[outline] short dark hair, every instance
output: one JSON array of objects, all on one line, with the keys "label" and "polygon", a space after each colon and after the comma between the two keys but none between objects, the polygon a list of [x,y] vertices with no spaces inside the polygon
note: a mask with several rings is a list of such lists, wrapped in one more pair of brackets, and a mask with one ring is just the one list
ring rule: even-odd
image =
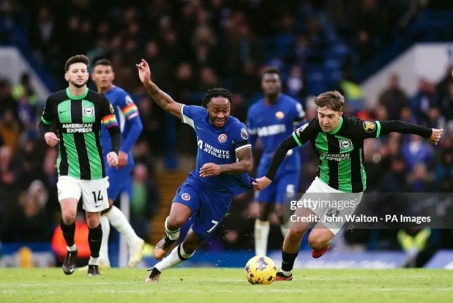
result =
[{"label": "short dark hair", "polygon": [[88,68],[90,61],[88,57],[84,55],[76,55],[71,57],[66,61],[65,65],[64,70],[66,73],[69,69],[70,65],[77,63],[83,63],[87,65]]},{"label": "short dark hair", "polygon": [[218,87],[220,88],[217,88],[209,89],[206,93],[202,101],[201,107],[207,108],[207,106],[210,100],[215,97],[224,97],[228,99],[231,103],[231,99],[232,95],[230,91],[224,88]]},{"label": "short dark hair", "polygon": [[335,111],[341,112],[343,108],[344,102],[344,98],[342,94],[337,91],[330,91],[323,93],[318,96],[315,98],[314,103],[319,107],[327,107]]},{"label": "short dark hair", "polygon": [[280,70],[276,67],[268,67],[266,68],[265,68],[263,72],[263,77],[266,74],[276,74],[280,76]]},{"label": "short dark hair", "polygon": [[106,59],[99,59],[101,60],[97,60],[93,65],[93,70],[96,66],[100,65],[113,67],[112,66],[112,64],[110,60]]}]

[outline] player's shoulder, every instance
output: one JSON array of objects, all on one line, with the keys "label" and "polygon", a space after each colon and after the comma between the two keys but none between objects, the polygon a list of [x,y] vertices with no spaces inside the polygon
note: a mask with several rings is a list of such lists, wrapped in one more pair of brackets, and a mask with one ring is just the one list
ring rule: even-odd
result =
[{"label": "player's shoulder", "polygon": [[63,89],[52,93],[48,96],[48,100],[62,101],[67,99],[68,97],[66,91],[66,89]]},{"label": "player's shoulder", "polygon": [[105,96],[103,94],[99,93],[98,92],[91,89],[88,89],[88,92],[86,98],[87,99],[90,101],[100,101],[107,100]]},{"label": "player's shoulder", "polygon": [[193,115],[206,115],[207,113],[207,109],[201,106],[195,105],[183,105],[183,109],[190,112]]},{"label": "player's shoulder", "polygon": [[239,119],[234,116],[229,116],[229,118],[228,118],[230,126],[241,126],[245,124],[239,120]]},{"label": "player's shoulder", "polygon": [[251,104],[248,111],[251,112],[259,110],[261,107],[262,109],[263,101],[264,103],[264,98],[259,98],[259,99],[255,101],[255,102]]},{"label": "player's shoulder", "polygon": [[237,136],[239,139],[237,140],[246,140],[250,137],[249,136],[246,125],[234,116],[230,116],[228,119],[228,124],[225,131],[233,135],[233,137]]},{"label": "player's shoulder", "polygon": [[299,135],[303,132],[305,133],[316,134],[320,132],[321,130],[318,117],[314,117],[308,122],[304,124],[295,130],[296,134]]},{"label": "player's shoulder", "polygon": [[343,123],[349,126],[353,127],[358,125],[361,124],[362,121],[356,117],[354,116],[345,114],[344,116],[343,114]]},{"label": "player's shoulder", "polygon": [[290,104],[299,104],[299,101],[297,100],[291,96],[286,94],[281,93],[280,96],[280,97],[282,101],[287,103]]}]

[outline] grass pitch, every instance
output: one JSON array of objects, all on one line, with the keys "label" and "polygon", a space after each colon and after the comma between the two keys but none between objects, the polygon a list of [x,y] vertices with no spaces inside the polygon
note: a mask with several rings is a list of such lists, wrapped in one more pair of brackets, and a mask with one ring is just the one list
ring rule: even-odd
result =
[{"label": "grass pitch", "polygon": [[313,303],[326,302],[344,303],[361,302],[371,303],[402,302],[406,303],[425,302],[447,303],[453,301],[453,272],[445,270],[411,269],[377,270],[339,270],[297,270],[293,272],[294,280],[290,282],[275,282],[270,285],[252,285],[247,282],[244,269],[198,268],[177,268],[164,271],[158,283],[147,284],[143,283],[147,273],[144,269],[113,269],[101,271],[102,277],[87,277],[85,270],[77,270],[72,276],[65,276],[60,268],[49,269],[0,269],[0,303],[18,302],[22,303],[35,302],[50,302],[76,303],[89,302],[96,303],[183,302],[209,303],[222,302],[234,303],[245,302],[309,302]]}]

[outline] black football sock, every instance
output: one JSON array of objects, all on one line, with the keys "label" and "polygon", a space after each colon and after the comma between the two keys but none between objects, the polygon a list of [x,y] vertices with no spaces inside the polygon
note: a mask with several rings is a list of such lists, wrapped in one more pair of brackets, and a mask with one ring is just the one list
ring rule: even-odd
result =
[{"label": "black football sock", "polygon": [[74,245],[75,243],[74,239],[75,231],[75,222],[69,225],[67,225],[62,221],[61,220],[60,225],[65,241],[66,241],[66,245],[70,247]]},{"label": "black football sock", "polygon": [[296,259],[298,255],[298,253],[287,253],[282,250],[282,263],[281,270],[287,272],[288,272],[292,271]]},{"label": "black football sock", "polygon": [[89,240],[90,253],[91,257],[96,258],[98,258],[101,245],[102,235],[102,228],[100,223],[97,227],[89,229],[88,242]]}]

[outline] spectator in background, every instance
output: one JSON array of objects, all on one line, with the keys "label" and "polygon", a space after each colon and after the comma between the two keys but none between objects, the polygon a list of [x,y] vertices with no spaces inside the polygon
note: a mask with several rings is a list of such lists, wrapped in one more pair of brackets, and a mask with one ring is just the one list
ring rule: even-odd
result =
[{"label": "spectator in background", "polygon": [[48,194],[44,184],[39,180],[35,180],[30,185],[27,191],[23,192],[21,195],[15,212],[10,213],[9,220],[10,234],[12,235],[11,240],[13,242],[49,242],[51,237],[50,229],[48,224],[48,215],[45,206],[47,202]]},{"label": "spectator in background", "polygon": [[434,150],[432,146],[424,140],[418,136],[414,135],[410,135],[407,141],[402,143],[402,153],[404,157],[407,164],[407,168],[409,172],[412,172],[416,165],[420,163],[426,163],[430,164],[432,162],[434,155]]},{"label": "spectator in background", "polygon": [[8,81],[4,79],[0,79],[0,119],[2,119],[6,112],[12,112],[17,118],[17,102],[14,98],[11,93],[11,87]]},{"label": "spectator in background", "polygon": [[12,91],[12,95],[16,100],[20,100],[20,99],[25,97],[26,100],[29,105],[34,107],[38,105],[39,100],[38,97],[35,92],[30,81],[30,76],[27,72],[23,72],[25,73],[22,73],[20,78],[20,82],[13,87]]},{"label": "spectator in background", "polygon": [[379,98],[378,103],[384,106],[387,110],[389,116],[389,120],[396,120],[400,119],[400,115],[401,111],[404,107],[408,106],[408,99],[405,93],[400,86],[399,80],[399,76],[395,73],[394,73],[389,76],[389,83],[387,88],[380,94]]},{"label": "spectator in background", "polygon": [[0,135],[5,145],[10,146],[12,153],[15,153],[19,143],[19,139],[21,134],[21,129],[20,124],[15,115],[10,109],[4,113],[3,117],[0,121]]},{"label": "spectator in background", "polygon": [[42,153],[39,151],[42,146],[38,145],[37,141],[27,138],[25,138],[23,143],[19,148],[14,158],[15,166],[15,170],[18,178],[18,182],[22,188],[28,187],[32,182],[34,180],[41,178],[42,174],[42,169],[41,164],[43,160]]},{"label": "spectator in background", "polygon": [[418,90],[414,96],[410,100],[410,108],[417,120],[421,125],[427,126],[430,122],[429,111],[433,108],[438,107],[438,101],[435,88],[435,85],[424,78],[420,78],[418,85]]}]

